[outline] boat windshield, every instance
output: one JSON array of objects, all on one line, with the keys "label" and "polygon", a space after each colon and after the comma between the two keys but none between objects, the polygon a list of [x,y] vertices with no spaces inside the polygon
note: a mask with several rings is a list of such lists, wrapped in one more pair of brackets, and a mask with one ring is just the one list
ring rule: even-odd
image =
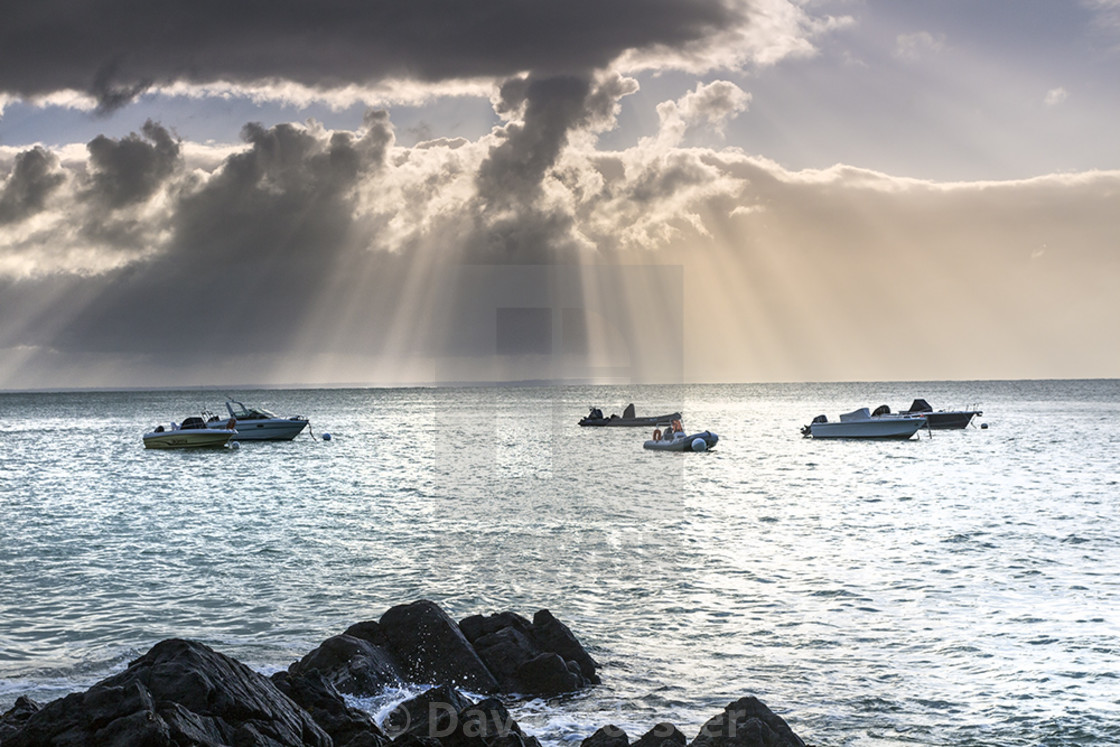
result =
[{"label": "boat windshield", "polygon": [[243,403],[231,400],[225,404],[231,416],[239,420],[268,419],[276,419],[278,416],[269,411],[258,408],[246,408]]}]

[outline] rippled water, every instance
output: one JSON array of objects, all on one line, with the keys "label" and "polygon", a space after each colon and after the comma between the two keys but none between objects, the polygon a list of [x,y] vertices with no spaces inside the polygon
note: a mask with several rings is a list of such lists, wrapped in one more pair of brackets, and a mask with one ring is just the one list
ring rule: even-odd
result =
[{"label": "rippled water", "polygon": [[[43,701],[89,687],[166,637],[194,637],[267,673],[283,667],[346,626],[418,597],[436,600],[454,617],[509,609],[528,615],[545,606],[570,626],[603,666],[604,685],[573,697],[518,705],[514,716],[547,743],[575,742],[610,722],[637,736],[664,719],[691,733],[732,699],[755,693],[808,741],[822,745],[1108,745],[1120,743],[1120,434],[1120,381],[885,384],[237,391],[245,403],[311,417],[315,436],[220,451],[145,452],[139,436],[154,424],[222,405],[221,392],[0,394],[0,712],[22,693]],[[988,430],[940,431],[906,442],[836,442],[802,439],[797,430],[815,415],[887,403],[897,409],[919,395],[938,407],[980,403]],[[646,413],[683,409],[687,427],[719,433],[719,448],[705,455],[644,452],[644,429],[580,429],[574,424],[592,404],[617,413],[630,400]]]}]

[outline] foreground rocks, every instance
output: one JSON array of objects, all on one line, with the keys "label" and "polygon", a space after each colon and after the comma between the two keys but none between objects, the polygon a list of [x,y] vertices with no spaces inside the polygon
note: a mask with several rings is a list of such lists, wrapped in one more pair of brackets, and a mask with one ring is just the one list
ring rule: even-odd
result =
[{"label": "foreground rocks", "polygon": [[305,745],[316,747],[331,747],[332,739],[314,720],[309,713],[280,692],[269,679],[199,643],[171,638],[158,644],[121,673],[100,682],[88,690],[53,701],[23,719],[22,727],[2,739],[3,747],[31,747],[43,745]]},{"label": "foreground rocks", "polygon": [[329,639],[289,668],[291,674],[297,676],[317,669],[342,694],[370,694],[404,682],[446,684],[468,691],[487,694],[501,693],[528,696],[549,696],[574,691],[598,683],[597,664],[567,627],[546,610],[537,611],[532,621],[509,611],[489,616],[474,615],[457,623],[433,602],[423,600],[391,608],[377,621],[364,621]]},{"label": "foreground rocks", "polygon": [[[266,677],[198,642],[172,639],[159,643],[122,672],[88,689],[42,705],[24,697],[0,717],[0,746],[9,747],[48,745],[240,746],[285,747],[541,747],[538,740],[522,731],[499,698],[472,700],[463,693],[555,694],[598,683],[597,665],[566,627],[544,609],[529,620],[513,613],[470,617],[456,624],[434,603],[422,601],[389,609],[380,620],[360,623],[326,641],[286,671]],[[749,696],[733,703],[703,726],[691,743],[673,724],[660,723],[632,744],[623,730],[607,725],[584,740],[581,747],[806,747],[786,723],[758,700]],[[380,727],[367,713],[348,704],[341,692],[372,695],[388,684],[427,682],[437,685],[395,709]]]}]

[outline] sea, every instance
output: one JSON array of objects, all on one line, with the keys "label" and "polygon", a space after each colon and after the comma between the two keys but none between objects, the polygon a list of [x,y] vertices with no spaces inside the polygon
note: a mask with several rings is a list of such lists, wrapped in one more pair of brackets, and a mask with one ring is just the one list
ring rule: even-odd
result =
[{"label": "sea", "polygon": [[[23,694],[44,703],[112,676],[163,638],[192,638],[270,675],[351,625],[418,598],[435,601],[454,618],[510,610],[528,617],[545,607],[564,622],[601,665],[602,684],[572,695],[512,703],[513,717],[547,747],[575,746],[602,725],[614,724],[634,738],[668,720],[691,737],[729,703],[749,694],[760,698],[811,745],[1118,745],[1120,730],[1120,380],[1065,380],[638,386],[487,386],[395,388],[0,393],[0,713]],[[239,449],[145,451],[140,436],[157,425],[223,407],[227,395],[255,407],[311,418],[311,429],[289,443],[244,443]],[[923,432],[906,442],[812,440],[799,432],[813,417],[886,404],[896,411],[920,396],[940,410],[977,406],[984,414],[965,430]],[[649,429],[578,427],[591,406],[618,413],[631,401],[640,415],[682,410],[685,430],[717,432],[719,445],[705,454],[644,451]],[[353,700],[378,717],[425,684]]]}]

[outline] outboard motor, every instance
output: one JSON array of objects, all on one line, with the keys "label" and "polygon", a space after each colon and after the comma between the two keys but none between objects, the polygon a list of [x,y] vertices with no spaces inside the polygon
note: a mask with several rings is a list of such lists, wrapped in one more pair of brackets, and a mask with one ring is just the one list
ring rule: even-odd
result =
[{"label": "outboard motor", "polygon": [[[826,416],[822,414],[817,416],[813,418],[812,423],[824,423],[828,422]],[[802,435],[806,437],[811,436],[812,432],[811,425],[805,425],[801,430]]]}]

